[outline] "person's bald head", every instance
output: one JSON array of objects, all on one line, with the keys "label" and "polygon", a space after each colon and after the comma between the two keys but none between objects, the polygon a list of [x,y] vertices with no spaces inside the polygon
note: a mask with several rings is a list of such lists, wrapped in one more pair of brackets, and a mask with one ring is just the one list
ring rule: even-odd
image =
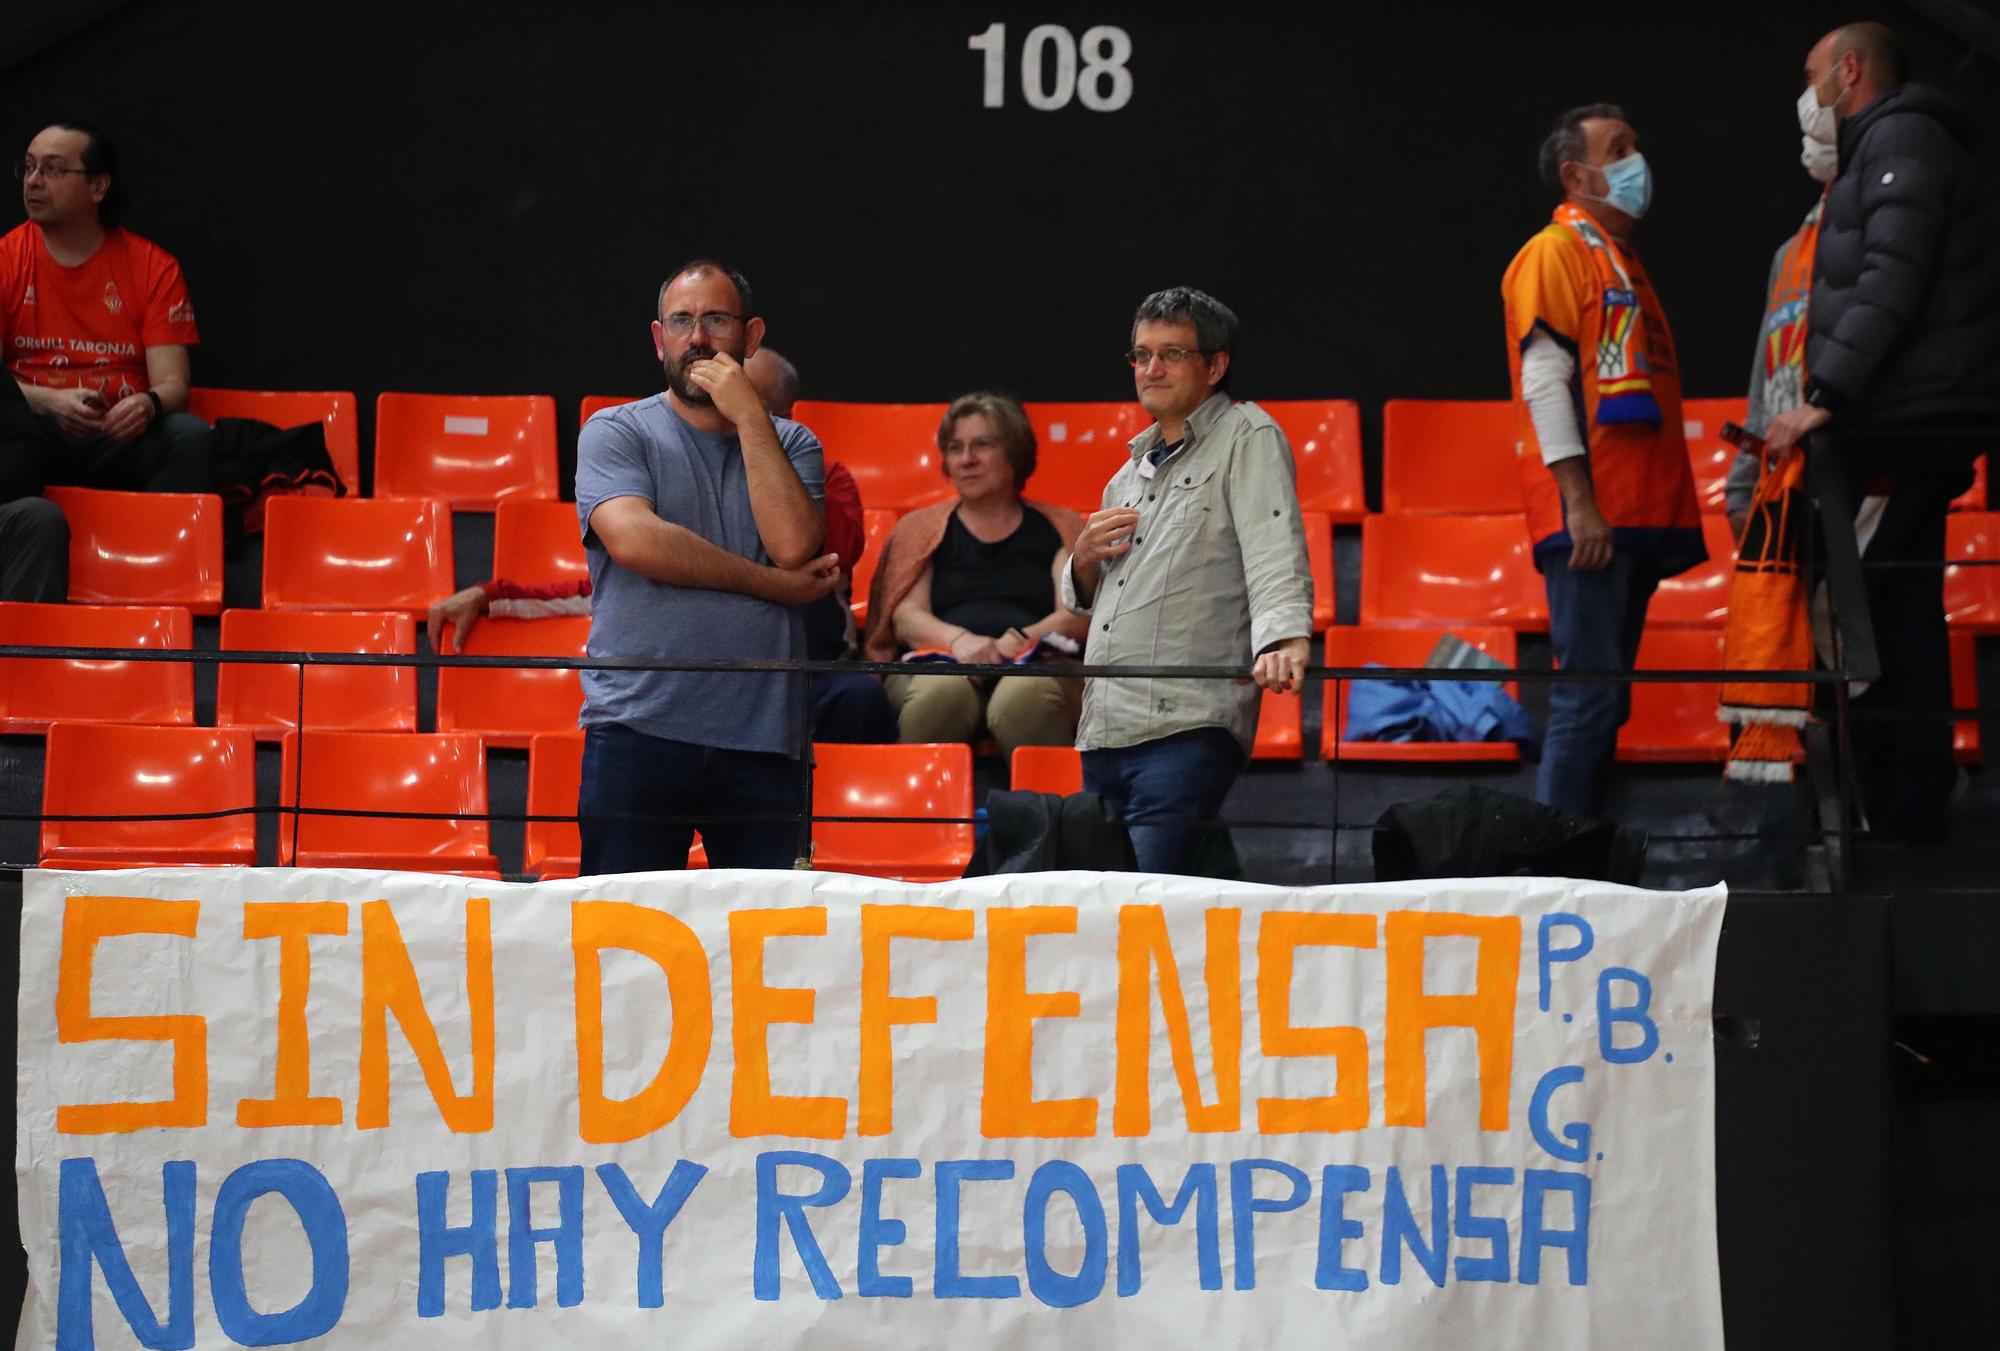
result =
[{"label": "person's bald head", "polygon": [[800,378],[795,367],[777,351],[767,346],[758,348],[745,363],[745,371],[771,414],[778,417],[790,417],[800,389]]},{"label": "person's bald head", "polygon": [[1832,106],[1842,120],[1857,113],[1878,97],[1900,88],[1907,78],[1908,58],[1900,41],[1887,25],[1872,21],[1844,25],[1825,34],[1808,53],[1805,71],[1806,85],[1815,90],[1822,106]]}]

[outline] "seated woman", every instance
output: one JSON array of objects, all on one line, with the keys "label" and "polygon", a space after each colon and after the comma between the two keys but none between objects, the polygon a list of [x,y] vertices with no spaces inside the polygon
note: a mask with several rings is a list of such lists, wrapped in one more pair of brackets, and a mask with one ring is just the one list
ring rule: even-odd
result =
[{"label": "seated woman", "polygon": [[[896,524],[883,551],[870,598],[865,654],[869,660],[892,661],[908,651],[938,650],[965,664],[997,664],[1012,660],[1050,636],[1080,646],[1089,620],[1062,610],[1056,599],[1054,564],[1083,526],[1075,511],[1022,498],[1020,488],[1036,467],[1036,439],[1020,406],[1004,396],[977,392],[957,399],[946,412],[937,434],[945,471],[957,497],[909,513]],[[1071,745],[1081,705],[1081,680],[1029,674],[992,678],[897,673],[885,680],[903,743],[971,741],[988,730],[1009,757],[1018,745]]]}]

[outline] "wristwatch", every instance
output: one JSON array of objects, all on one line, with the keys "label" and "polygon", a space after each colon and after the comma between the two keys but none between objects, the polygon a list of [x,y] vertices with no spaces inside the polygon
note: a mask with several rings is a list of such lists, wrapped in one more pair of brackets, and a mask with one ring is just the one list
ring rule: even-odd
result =
[{"label": "wristwatch", "polygon": [[144,396],[150,400],[154,409],[154,416],[156,420],[164,415],[164,410],[162,402],[155,390],[149,389],[143,391]]}]

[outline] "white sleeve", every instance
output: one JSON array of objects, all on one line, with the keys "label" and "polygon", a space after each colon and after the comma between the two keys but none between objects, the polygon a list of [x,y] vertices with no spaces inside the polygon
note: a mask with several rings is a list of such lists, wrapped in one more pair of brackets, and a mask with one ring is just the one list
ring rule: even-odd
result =
[{"label": "white sleeve", "polygon": [[1579,435],[1570,384],[1576,369],[1575,357],[1545,332],[1533,333],[1521,359],[1521,385],[1545,465],[1588,453]]}]

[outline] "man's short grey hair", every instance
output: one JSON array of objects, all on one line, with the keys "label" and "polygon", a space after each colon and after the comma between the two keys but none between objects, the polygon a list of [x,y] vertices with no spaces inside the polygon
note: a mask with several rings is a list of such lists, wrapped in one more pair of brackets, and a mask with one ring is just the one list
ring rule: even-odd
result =
[{"label": "man's short grey hair", "polygon": [[1880,22],[1860,22],[1845,25],[1834,31],[1834,43],[1830,51],[1831,59],[1836,62],[1849,52],[1855,53],[1878,87],[1889,90],[1901,87],[1907,79],[1908,59],[1905,50],[1893,30]]},{"label": "man's short grey hair", "polygon": [[[1198,347],[1206,355],[1222,352],[1233,356],[1240,336],[1240,323],[1235,313],[1224,303],[1196,288],[1175,286],[1152,293],[1141,302],[1134,316],[1132,330],[1135,339],[1138,325],[1148,322],[1191,324],[1195,329]],[[1218,388],[1228,384],[1227,373]]]},{"label": "man's short grey hair", "polygon": [[1589,120],[1627,121],[1622,107],[1609,103],[1594,103],[1570,109],[1559,117],[1541,144],[1538,155],[1539,174],[1543,184],[1559,197],[1566,195],[1560,174],[1564,164],[1572,162],[1582,163],[1588,152],[1583,123]]},{"label": "man's short grey hair", "polygon": [[788,417],[800,394],[801,380],[796,367],[774,348],[763,346],[750,360],[754,362],[760,356],[774,367],[774,383],[767,401],[772,411]]},{"label": "man's short grey hair", "polygon": [[656,303],[657,318],[665,320],[664,304],[666,293],[673,283],[686,275],[710,272],[721,274],[729,280],[738,294],[742,314],[752,317],[758,313],[750,284],[740,271],[727,263],[712,257],[700,257],[685,263],[670,273],[660,286]]}]

